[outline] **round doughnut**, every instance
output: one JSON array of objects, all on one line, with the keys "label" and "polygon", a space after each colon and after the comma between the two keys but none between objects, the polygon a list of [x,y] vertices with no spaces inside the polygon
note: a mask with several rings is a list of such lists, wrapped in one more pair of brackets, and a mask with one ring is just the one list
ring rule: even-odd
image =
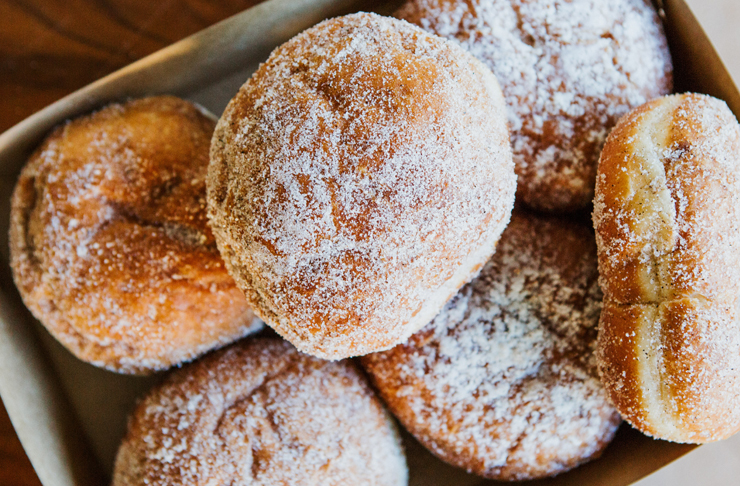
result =
[{"label": "round doughnut", "polygon": [[121,104],[112,104],[95,113],[73,120],[55,129],[29,159],[20,176],[12,198],[10,234],[11,263],[15,282],[27,307],[55,337],[80,359],[122,373],[145,373],[188,360],[249,333],[260,326],[223,264],[207,222],[205,188],[210,139],[216,122],[193,105],[175,97],[152,97]]},{"label": "round doughnut", "polygon": [[112,486],[227,485],[271,486],[275,485],[338,486],[406,486],[408,474],[400,439],[391,419],[356,368],[349,362],[327,362],[300,353],[282,340],[258,338],[248,340],[216,353],[171,374],[164,383],[152,390],[138,406],[129,421],[129,428],[117,455]]},{"label": "round doughnut", "polygon": [[514,157],[518,179],[517,198],[533,209],[555,212],[576,210],[590,205],[593,198],[594,181],[599,153],[609,131],[621,116],[631,109],[653,98],[670,93],[672,86],[672,64],[661,23],[649,0],[409,0],[395,15],[442,37],[454,40],[488,66],[497,77],[506,98]]},{"label": "round doughnut", "polygon": [[599,369],[607,391],[623,417],[644,433],[670,441],[698,443],[724,439],[740,429],[740,236],[740,126],[724,102],[704,95],[686,94],[657,99],[627,114],[610,134],[599,163],[593,219],[597,234],[601,283],[605,296],[598,343]]},{"label": "round doughnut", "polygon": [[609,402],[597,374],[595,357],[596,327],[601,306],[593,232],[583,223],[559,218],[545,218],[515,211],[494,255],[478,277],[459,292],[429,325],[392,350],[362,357],[362,363],[387,406],[422,444],[443,460],[481,476],[501,480],[525,480],[558,474],[599,456],[614,434],[621,419]]},{"label": "round doughnut", "polygon": [[230,272],[259,316],[301,351],[327,359],[338,359],[390,348],[429,322],[449,298],[480,269],[492,252],[513,206],[515,182],[502,95],[490,70],[460,48],[403,21],[362,13],[324,21],[277,48],[231,101],[217,125],[212,144],[208,183],[209,214],[216,239]]}]

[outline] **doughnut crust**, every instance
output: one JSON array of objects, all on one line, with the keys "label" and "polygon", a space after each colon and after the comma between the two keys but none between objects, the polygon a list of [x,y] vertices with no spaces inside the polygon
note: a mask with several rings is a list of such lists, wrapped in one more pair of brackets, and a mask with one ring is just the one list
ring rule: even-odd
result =
[{"label": "doughnut crust", "polygon": [[408,473],[399,437],[391,419],[356,368],[349,362],[327,362],[299,353],[288,343],[275,339],[256,338],[245,341],[174,372],[140,403],[130,420],[128,432],[117,455],[112,486],[230,485],[241,486],[305,485],[310,486],[406,486]]},{"label": "doughnut crust", "polygon": [[476,280],[465,286],[429,325],[392,350],[363,357],[361,362],[390,409],[420,442],[443,460],[483,476],[501,480],[525,480],[558,474],[596,457],[611,440],[621,420],[598,379],[595,360],[596,328],[601,304],[593,234],[585,224],[560,218],[544,218],[515,211],[494,255]]},{"label": "doughnut crust", "polygon": [[278,48],[230,102],[218,124],[213,138],[208,179],[209,214],[218,245],[229,269],[258,315],[301,351],[329,360],[391,348],[430,321],[450,297],[484,265],[508,220],[516,189],[502,95],[494,77],[480,62],[456,46],[401,21],[362,13],[324,21]]},{"label": "doughnut crust", "polygon": [[145,373],[179,363],[241,337],[260,326],[223,264],[206,220],[205,185],[210,140],[215,122],[193,105],[173,97],[152,97],[107,107],[56,128],[30,158],[22,171],[12,198],[10,234],[11,263],[15,282],[27,307],[55,337],[80,359],[118,372]]},{"label": "doughnut crust", "polygon": [[516,170],[518,177],[517,199],[535,209],[554,212],[575,210],[590,205],[593,198],[594,181],[599,153],[609,131],[623,114],[653,98],[670,93],[672,88],[672,66],[667,44],[659,18],[648,0],[409,0],[395,15],[433,33],[455,41],[486,64],[497,77],[506,98]]},{"label": "doughnut crust", "polygon": [[625,116],[610,134],[599,162],[593,219],[597,234],[601,285],[606,297],[600,323],[598,351],[600,374],[613,401],[624,418],[646,434],[671,441],[699,443],[723,439],[740,430],[740,216],[740,127],[725,103],[705,95],[687,94],[656,99]]}]

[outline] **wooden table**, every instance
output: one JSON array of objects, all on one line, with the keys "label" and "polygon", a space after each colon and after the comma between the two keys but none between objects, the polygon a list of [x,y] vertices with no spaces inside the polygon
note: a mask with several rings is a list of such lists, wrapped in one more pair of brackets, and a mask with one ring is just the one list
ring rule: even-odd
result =
[{"label": "wooden table", "polygon": [[[222,0],[217,2],[205,0],[0,0],[0,108],[0,133],[45,106],[107,74],[193,33],[254,5],[261,0]],[[14,431],[4,407],[0,406],[0,486],[41,486],[39,481]]]},{"label": "wooden table", "polygon": [[[258,3],[261,0],[163,0],[159,2],[140,0],[0,0],[0,128],[0,133],[43,107],[109,73],[184,37]],[[740,80],[740,55],[736,54],[740,45],[740,3],[735,0],[689,0],[735,78]],[[0,405],[0,486],[40,486],[39,481],[17,438],[4,408]]]}]

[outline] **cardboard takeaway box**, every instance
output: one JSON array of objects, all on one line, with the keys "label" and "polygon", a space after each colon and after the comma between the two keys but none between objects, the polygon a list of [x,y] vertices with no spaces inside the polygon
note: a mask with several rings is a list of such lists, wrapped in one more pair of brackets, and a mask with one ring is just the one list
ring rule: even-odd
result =
[{"label": "cardboard takeaway box", "polygon": [[[159,377],[141,378],[117,375],[80,362],[53,340],[25,309],[14,286],[8,264],[8,235],[9,195],[26,157],[54,125],[68,118],[89,111],[110,101],[152,94],[171,93],[197,102],[220,114],[230,98],[273,48],[324,18],[361,10],[390,14],[396,5],[362,0],[270,0],[177,43],[100,80],[33,115],[0,136],[0,280],[0,394],[30,460],[45,486],[78,486],[103,485],[109,482],[115,452],[125,429],[127,417],[137,398]],[[703,92],[724,99],[736,115],[740,115],[740,95],[709,40],[683,0],[656,0],[664,15],[676,72],[676,91]],[[694,447],[652,440],[624,425],[602,458],[557,478],[527,484],[551,484],[623,486],[634,482],[690,451]],[[405,436],[412,486],[456,486],[493,484],[446,465],[434,458],[410,438]]]}]

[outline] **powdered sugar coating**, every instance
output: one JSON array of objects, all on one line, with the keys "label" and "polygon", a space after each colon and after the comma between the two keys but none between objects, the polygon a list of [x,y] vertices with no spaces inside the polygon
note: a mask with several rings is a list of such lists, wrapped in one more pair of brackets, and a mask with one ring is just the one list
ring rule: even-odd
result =
[{"label": "powdered sugar coating", "polygon": [[113,486],[227,485],[236,486],[272,486],[281,484],[314,486],[403,486],[407,484],[407,470],[399,438],[382,405],[350,362],[331,363],[302,355],[287,343],[272,339],[255,339],[243,342],[175,373],[146,397],[132,417],[127,435],[117,455]]},{"label": "powdered sugar coating", "polygon": [[109,106],[93,114],[75,119],[54,130],[29,160],[22,172],[13,195],[10,232],[11,258],[15,281],[27,306],[49,331],[79,358],[119,372],[144,373],[168,367],[235,340],[261,327],[232,279],[227,273],[206,220],[205,187],[209,144],[215,122],[192,104],[173,97],[154,97]]},{"label": "powdered sugar coating", "polygon": [[396,15],[440,36],[454,40],[490,67],[498,79],[506,98],[516,168],[519,179],[518,196],[531,207],[551,211],[571,210],[586,206],[592,198],[598,156],[608,132],[621,116],[631,109],[653,98],[669,93],[672,88],[672,66],[666,40],[659,20],[649,0],[470,0],[409,0]]},{"label": "powdered sugar coating", "polygon": [[548,219],[515,212],[493,257],[478,278],[463,288],[434,320],[406,343],[389,351],[366,356],[361,361],[393,413],[420,441],[442,459],[484,476],[497,479],[520,480],[558,474],[599,455],[612,438],[620,421],[597,377],[594,351],[601,301],[597,281],[595,246],[587,226],[563,219]]},{"label": "powdered sugar coating", "polygon": [[233,99],[219,122],[213,139],[208,183],[209,213],[218,244],[230,270],[258,314],[272,327],[301,350],[330,360],[390,348],[429,322],[449,298],[480,269],[493,250],[513,206],[515,183],[502,96],[493,75],[478,61],[458,47],[399,20],[361,13],[322,22],[277,49]]},{"label": "powdered sugar coating", "polygon": [[607,141],[599,164],[593,219],[596,228],[602,288],[605,293],[605,309],[601,319],[599,341],[600,372],[610,395],[624,417],[643,432],[668,440],[698,443],[724,439],[740,429],[740,337],[740,126],[724,102],[704,95],[688,94],[661,98],[636,109],[621,120]]}]

